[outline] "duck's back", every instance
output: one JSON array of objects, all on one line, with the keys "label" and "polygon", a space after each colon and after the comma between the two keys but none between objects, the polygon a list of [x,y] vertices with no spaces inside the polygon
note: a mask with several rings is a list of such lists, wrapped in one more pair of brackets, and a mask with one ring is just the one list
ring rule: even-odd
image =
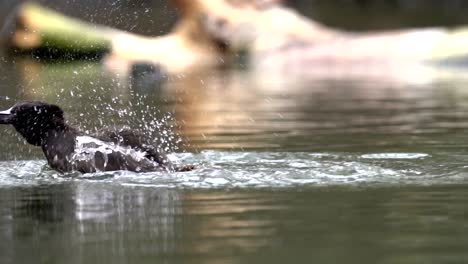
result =
[{"label": "duck's back", "polygon": [[120,146],[130,147],[135,150],[145,152],[145,157],[160,164],[160,166],[171,168],[172,165],[165,152],[162,148],[155,143],[156,140],[150,138],[140,131],[138,130],[127,128],[120,129],[112,129],[102,130],[95,134],[93,136],[102,141],[107,142],[111,142]]},{"label": "duck's back", "polygon": [[167,156],[165,151],[159,146],[155,143],[157,140],[149,138],[149,137],[140,131],[128,128],[123,128],[121,129],[114,129],[102,130],[95,134],[96,137],[106,142],[111,142],[118,145],[122,146],[126,146],[131,148],[137,151],[142,151],[145,153],[145,157],[150,160],[156,162],[159,166],[158,170],[176,171],[181,172],[191,171],[195,169],[195,165],[174,166]]},{"label": "duck's back", "polygon": [[166,169],[156,162],[151,160],[146,157],[147,153],[144,151],[126,146],[104,141],[90,136],[83,135],[76,137],[76,141],[75,150],[70,158],[70,161],[72,165],[72,170],[88,173],[103,171],[109,171],[126,170],[138,172],[145,172],[162,170]]}]

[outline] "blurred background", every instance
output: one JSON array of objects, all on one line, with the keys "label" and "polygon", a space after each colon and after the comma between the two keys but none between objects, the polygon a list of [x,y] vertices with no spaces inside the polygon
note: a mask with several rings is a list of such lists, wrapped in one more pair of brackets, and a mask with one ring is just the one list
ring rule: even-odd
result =
[{"label": "blurred background", "polygon": [[[468,24],[468,17],[466,13],[468,9],[468,2],[460,0],[447,0],[443,1],[431,0],[338,0],[334,1],[320,0],[287,0],[286,4],[298,10],[304,15],[331,26],[350,30],[389,29],[409,27],[452,26],[463,24]],[[170,29],[176,19],[176,15],[173,5],[167,0],[71,0],[64,1],[57,0],[39,0],[38,2],[68,15],[80,18],[88,21],[111,26],[124,30],[151,36],[164,34]],[[0,25],[4,23],[13,9],[23,1],[3,0],[0,4]]]}]

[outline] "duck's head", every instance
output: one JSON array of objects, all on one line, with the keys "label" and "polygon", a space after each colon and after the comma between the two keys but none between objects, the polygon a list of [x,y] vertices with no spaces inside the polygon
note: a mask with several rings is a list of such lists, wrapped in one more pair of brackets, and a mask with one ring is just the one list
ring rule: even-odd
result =
[{"label": "duck's head", "polygon": [[0,111],[0,124],[8,124],[13,125],[16,130],[27,140],[27,142],[33,145],[40,146],[44,144],[45,139],[49,136],[51,132],[63,130],[65,127],[64,112],[59,106],[38,101],[25,101],[17,103],[9,109],[4,111]]}]

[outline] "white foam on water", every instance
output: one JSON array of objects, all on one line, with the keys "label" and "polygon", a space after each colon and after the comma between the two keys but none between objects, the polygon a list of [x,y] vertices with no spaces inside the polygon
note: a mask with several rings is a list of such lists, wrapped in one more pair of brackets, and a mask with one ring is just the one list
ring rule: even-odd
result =
[{"label": "white foam on water", "polygon": [[377,153],[373,154],[365,154],[361,156],[362,158],[369,159],[418,159],[430,157],[430,155],[429,154],[421,153]]}]

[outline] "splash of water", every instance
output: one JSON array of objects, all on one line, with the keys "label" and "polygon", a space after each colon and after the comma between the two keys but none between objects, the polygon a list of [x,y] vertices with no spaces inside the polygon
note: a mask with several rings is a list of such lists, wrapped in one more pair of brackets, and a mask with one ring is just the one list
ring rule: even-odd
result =
[{"label": "splash of water", "polygon": [[[189,172],[172,173],[162,172],[138,173],[125,171],[105,172],[86,174],[71,174],[55,176],[52,171],[42,171],[37,175],[44,163],[35,161],[21,161],[0,163],[0,168],[8,168],[0,173],[0,186],[7,184],[28,184],[47,181],[52,183],[69,179],[81,181],[96,181],[125,186],[138,186],[154,188],[173,188],[182,189],[205,188],[275,188],[328,186],[332,185],[341,186],[369,186],[398,185],[467,184],[467,169],[464,162],[465,157],[430,156],[423,153],[394,153],[384,160],[381,155],[369,156],[357,154],[266,152],[239,152],[205,151],[199,154],[185,153],[171,154],[169,158],[178,160],[182,163],[196,165],[197,169]],[[405,157],[399,160],[394,157]],[[440,162],[447,165],[441,166]]]}]

